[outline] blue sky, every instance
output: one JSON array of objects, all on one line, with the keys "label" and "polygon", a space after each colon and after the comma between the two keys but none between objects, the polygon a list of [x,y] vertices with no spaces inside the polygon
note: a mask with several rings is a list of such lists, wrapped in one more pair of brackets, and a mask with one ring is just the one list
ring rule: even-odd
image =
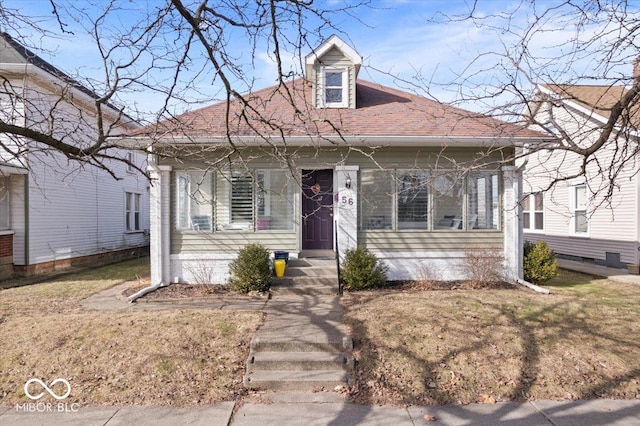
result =
[{"label": "blue sky", "polygon": [[[371,6],[358,9],[357,17],[342,15],[335,17],[334,25],[341,31],[337,34],[355,48],[363,57],[363,66],[359,77],[371,81],[416,92],[447,102],[459,100],[462,85],[469,91],[487,90],[504,82],[505,77],[501,72],[504,66],[510,66],[501,55],[513,49],[518,35],[531,21],[533,14],[559,2],[537,2],[535,10],[523,7],[519,1],[478,1],[475,12],[487,17],[485,23],[493,25],[496,29],[480,28],[469,20],[443,24],[443,14],[451,16],[468,13],[473,3],[468,1],[390,0],[373,0]],[[560,16],[545,23],[546,32],[541,32],[528,46],[541,59],[558,57],[566,59],[566,63],[556,60],[545,64],[544,70],[558,80],[568,80],[601,66],[598,58],[588,55],[564,57],[566,47],[561,44],[575,34],[572,18]],[[98,79],[102,76],[95,44],[74,22],[69,21],[74,37],[45,38],[33,38],[32,45],[41,46],[52,53],[40,52],[44,58],[72,75],[91,76]],[[267,87],[275,82],[276,68],[266,49],[256,51],[252,66],[241,39],[233,39],[229,48],[237,50],[245,69],[255,80],[253,88]],[[5,7],[14,7],[27,15],[40,17],[44,26],[56,31],[57,23],[53,21],[49,2],[44,0],[0,0]],[[129,20],[144,14],[144,10],[159,5],[158,1],[133,1],[138,10],[129,14],[121,14],[108,23],[115,28],[127,26]],[[150,114],[160,101],[158,95],[143,92],[126,95],[121,101],[135,103]],[[191,95],[209,103],[214,100],[219,89],[206,74],[196,85],[200,93]],[[631,73],[630,59],[624,57],[619,66],[607,71],[608,75],[622,75]],[[481,110],[489,108],[492,101],[485,104],[481,102],[461,103],[467,108]],[[284,53],[285,68],[296,64],[294,52]],[[338,6],[347,0],[327,0],[326,5]],[[583,28],[582,37],[588,37],[596,28]],[[506,20],[506,12],[516,11],[511,20]],[[174,103],[177,111],[191,107]],[[76,4],[87,6],[86,0],[75,0]],[[325,36],[337,31],[327,30]],[[542,76],[532,74],[532,78],[536,79]],[[524,87],[527,81],[518,81]]]}]

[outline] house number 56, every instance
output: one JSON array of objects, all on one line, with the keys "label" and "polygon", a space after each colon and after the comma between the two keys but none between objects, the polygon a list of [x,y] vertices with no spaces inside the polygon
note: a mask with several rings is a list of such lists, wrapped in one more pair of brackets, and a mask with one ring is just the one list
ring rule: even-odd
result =
[{"label": "house number 56", "polygon": [[342,205],[343,204],[353,205],[354,203],[353,197],[352,199],[351,197],[347,198],[346,196],[342,196],[341,201]]}]

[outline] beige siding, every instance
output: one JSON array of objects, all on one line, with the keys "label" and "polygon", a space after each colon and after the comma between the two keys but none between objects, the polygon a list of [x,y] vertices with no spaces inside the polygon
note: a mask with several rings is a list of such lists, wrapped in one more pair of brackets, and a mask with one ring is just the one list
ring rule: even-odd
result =
[{"label": "beige siding", "polygon": [[[597,154],[598,161],[605,173],[593,161],[587,168],[586,177],[558,183],[555,187],[544,194],[544,231],[540,233],[526,233],[525,238],[532,241],[543,239],[559,254],[602,260],[606,259],[606,252],[620,253],[622,263],[638,263],[638,177],[634,175],[638,165],[630,163],[616,178],[616,188],[609,204],[604,201],[604,194],[610,182],[607,165],[610,163],[615,147],[613,143],[608,143]],[[570,176],[578,171],[582,160],[577,154],[558,151],[542,151],[531,155],[523,177],[523,193],[543,191],[555,177]],[[587,235],[576,236],[572,231],[571,193],[573,184],[586,181],[591,198],[588,206],[589,224],[589,231]],[[585,143],[594,141],[598,134],[595,122],[574,111],[559,109],[554,111],[554,119],[563,125],[566,131]],[[538,118],[549,114],[548,109],[541,108]]]},{"label": "beige siding", "polygon": [[209,252],[226,253],[231,253],[236,252],[245,245],[253,243],[260,243],[264,245],[272,251],[277,250],[283,250],[293,252],[297,252],[297,235],[296,231],[284,232],[267,231],[251,232],[229,231],[209,233],[183,233],[173,230],[171,237],[171,254],[188,253],[205,253]]},{"label": "beige siding", "polygon": [[488,232],[402,232],[380,231],[362,231],[358,233],[359,243],[365,245],[374,252],[398,252],[415,251],[419,252],[434,251],[442,252],[451,251],[460,252],[460,251],[481,249],[486,250],[503,250],[503,233],[498,231]]}]

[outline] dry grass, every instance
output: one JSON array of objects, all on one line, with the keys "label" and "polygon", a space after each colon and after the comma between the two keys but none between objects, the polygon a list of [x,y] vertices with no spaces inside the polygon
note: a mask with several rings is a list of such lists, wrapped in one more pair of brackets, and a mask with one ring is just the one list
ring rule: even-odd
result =
[{"label": "dry grass", "polygon": [[640,321],[640,286],[627,285],[564,271],[548,285],[554,295],[540,295],[526,290],[444,291],[401,291],[393,290],[362,292],[345,296],[345,319],[355,339],[358,384],[351,391],[352,400],[363,403],[424,404],[462,403],[536,399],[619,398],[640,398]]},{"label": "dry grass", "polygon": [[[261,313],[195,310],[142,312],[106,312],[85,310],[78,304],[83,298],[129,279],[148,274],[148,258],[60,277],[49,282],[0,291],[0,405],[29,402],[23,391],[24,383],[35,376],[48,383],[57,378],[67,379],[72,387],[72,394],[66,401],[86,405],[140,405],[145,404],[187,406],[214,403],[231,399],[242,391],[241,380],[248,349],[248,341],[262,319]],[[58,402],[46,394],[42,402]]]}]

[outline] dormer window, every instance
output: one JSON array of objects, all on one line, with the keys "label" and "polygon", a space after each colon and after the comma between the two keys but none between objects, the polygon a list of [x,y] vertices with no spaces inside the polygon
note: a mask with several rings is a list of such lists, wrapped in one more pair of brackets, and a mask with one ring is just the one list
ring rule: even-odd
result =
[{"label": "dormer window", "polygon": [[325,107],[348,107],[348,102],[347,95],[348,91],[347,80],[347,70],[343,68],[324,68],[324,88],[323,99]]}]

